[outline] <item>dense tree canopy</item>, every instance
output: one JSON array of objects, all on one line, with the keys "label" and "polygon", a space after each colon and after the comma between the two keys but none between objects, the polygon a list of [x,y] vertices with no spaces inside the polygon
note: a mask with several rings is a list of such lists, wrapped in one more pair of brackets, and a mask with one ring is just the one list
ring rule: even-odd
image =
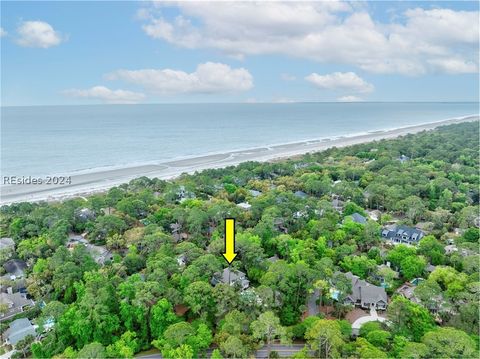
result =
[{"label": "dense tree canopy", "polygon": [[[72,199],[57,203],[22,203],[1,207],[0,236],[14,239],[16,250],[0,252],[2,264],[10,258],[26,261],[26,287],[30,297],[42,304],[22,314],[33,320],[43,332],[40,340],[33,343],[27,340],[21,344],[23,352],[34,357],[97,358],[132,357],[141,351],[156,348],[167,358],[205,357],[209,346],[216,345],[211,357],[245,358],[265,344],[274,357],[273,343],[295,340],[307,346],[294,357],[409,358],[466,358],[478,356],[479,330],[479,208],[478,123],[463,123],[400,138],[331,149],[289,160],[266,163],[249,162],[221,169],[212,169],[168,181],[140,178],[85,199]],[[370,323],[361,327],[359,338],[353,338],[351,325],[343,318],[352,308],[343,301],[352,292],[352,284],[344,272],[350,272],[373,284],[384,286],[390,296],[386,323]],[[227,264],[221,254],[224,249],[224,222],[225,217],[236,218],[236,250],[239,254],[230,269],[244,273],[249,281],[249,288],[217,282]],[[381,236],[382,226],[395,224],[422,227],[428,233],[417,246],[388,244]],[[406,281],[415,282],[414,297],[408,299],[395,292]],[[312,303],[323,307],[321,313],[309,316]],[[357,213],[369,219],[359,224],[350,216]],[[252,208],[245,210],[236,205],[247,201]],[[82,235],[86,246],[71,239]],[[104,250],[112,254],[105,259],[98,254]],[[399,155],[408,156],[409,161],[399,162]],[[332,202],[343,203],[343,211]]]}]

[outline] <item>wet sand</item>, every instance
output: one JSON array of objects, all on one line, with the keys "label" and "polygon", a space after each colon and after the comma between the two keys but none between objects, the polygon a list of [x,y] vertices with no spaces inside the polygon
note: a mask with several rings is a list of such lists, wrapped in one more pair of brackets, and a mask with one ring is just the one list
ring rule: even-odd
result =
[{"label": "wet sand", "polygon": [[247,161],[257,161],[262,162],[295,157],[310,152],[317,152],[333,147],[341,147],[378,140],[394,138],[400,136],[432,129],[444,125],[469,121],[479,121],[479,116],[472,116],[461,118],[453,119],[418,125],[383,131],[374,131],[361,135],[313,140],[294,143],[277,145],[224,153],[200,156],[192,158],[168,161],[156,164],[122,168],[75,175],[71,176],[71,184],[59,185],[36,184],[6,185],[1,186],[0,201],[1,205],[19,202],[51,201],[62,200],[68,198],[85,196],[97,192],[104,191],[112,187],[129,181],[135,178],[145,176],[153,178],[172,179],[184,173],[192,173],[210,168],[220,168],[241,163]]}]

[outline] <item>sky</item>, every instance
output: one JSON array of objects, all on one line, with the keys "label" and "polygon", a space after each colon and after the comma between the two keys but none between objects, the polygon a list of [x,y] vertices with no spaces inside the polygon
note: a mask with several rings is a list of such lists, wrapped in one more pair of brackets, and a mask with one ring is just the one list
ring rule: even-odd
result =
[{"label": "sky", "polygon": [[479,2],[338,1],[288,2],[261,1],[213,2],[202,1],[162,2],[65,1],[52,2],[1,1],[1,106],[162,103],[233,102],[364,101],[479,101]]}]

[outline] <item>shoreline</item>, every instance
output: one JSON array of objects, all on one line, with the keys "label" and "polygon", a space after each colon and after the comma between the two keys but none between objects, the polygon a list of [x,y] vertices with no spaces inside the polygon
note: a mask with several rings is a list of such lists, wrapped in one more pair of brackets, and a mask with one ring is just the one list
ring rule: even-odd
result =
[{"label": "shoreline", "polygon": [[155,177],[166,180],[175,178],[184,173],[191,173],[207,169],[221,168],[249,161],[264,162],[291,158],[311,152],[318,152],[333,147],[342,147],[385,139],[392,139],[403,135],[416,133],[426,130],[431,130],[444,125],[466,122],[479,121],[479,115],[472,115],[459,118],[455,118],[392,129],[371,131],[362,134],[346,135],[330,138],[304,140],[299,142],[287,143],[222,153],[210,154],[188,158],[169,160],[155,164],[147,164],[121,168],[110,169],[102,171],[79,173],[71,175],[71,184],[67,185],[28,184],[22,185],[1,185],[0,205],[7,205],[19,202],[60,201],[71,198],[86,196],[105,191],[112,187],[116,186],[142,176]]}]

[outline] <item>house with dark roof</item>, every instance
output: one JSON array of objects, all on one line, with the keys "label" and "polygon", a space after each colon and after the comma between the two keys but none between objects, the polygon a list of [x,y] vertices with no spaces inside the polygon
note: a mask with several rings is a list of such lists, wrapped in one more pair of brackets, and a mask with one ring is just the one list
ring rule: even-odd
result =
[{"label": "house with dark roof", "polygon": [[249,281],[245,273],[237,270],[231,269],[227,266],[222,272],[216,273],[213,277],[211,281],[212,285],[216,285],[220,283],[228,284],[231,286],[237,286],[244,290],[249,287]]},{"label": "house with dark roof", "polygon": [[8,274],[11,278],[20,278],[24,276],[24,271],[27,267],[27,263],[23,261],[18,259],[11,259],[4,263],[3,267]]},{"label": "house with dark roof", "polygon": [[344,275],[351,280],[352,288],[352,293],[346,297],[345,301],[346,303],[366,309],[373,308],[381,310],[385,310],[388,304],[388,298],[384,288],[374,285],[363,280],[358,277],[350,272],[349,272]]},{"label": "house with dark roof", "polygon": [[400,243],[416,245],[425,235],[425,233],[419,229],[411,227],[405,226],[396,226],[391,229],[385,228],[382,230],[381,235],[385,240],[389,240],[394,243]]},{"label": "house with dark roof", "polygon": [[5,344],[15,346],[16,344],[30,335],[36,337],[36,330],[37,326],[32,325],[29,319],[25,318],[20,318],[12,322],[7,330],[3,333],[2,337]]},{"label": "house with dark roof", "polygon": [[23,312],[24,308],[29,306],[33,306],[35,304],[34,301],[27,299],[24,294],[18,293],[0,293],[0,304],[5,305],[6,307],[6,312],[0,312],[0,322],[5,321],[11,319],[15,315],[19,313]]}]

